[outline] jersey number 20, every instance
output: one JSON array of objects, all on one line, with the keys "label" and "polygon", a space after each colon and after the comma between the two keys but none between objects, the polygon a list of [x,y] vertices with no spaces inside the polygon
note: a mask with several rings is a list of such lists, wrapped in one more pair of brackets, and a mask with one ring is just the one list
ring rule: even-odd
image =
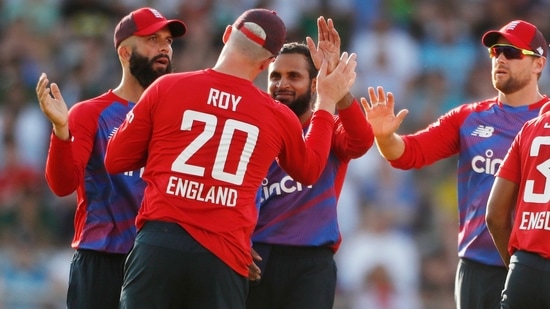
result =
[{"label": "jersey number 20", "polygon": [[[250,158],[254,150],[259,133],[258,127],[239,121],[232,119],[228,119],[224,124],[222,133],[218,144],[218,148],[211,176],[215,179],[237,185],[241,185],[243,181]],[[214,133],[218,124],[217,116],[187,109],[184,113],[180,129],[183,131],[190,131],[194,122],[200,122],[204,123],[204,129],[179,155],[172,164],[172,170],[176,172],[203,177],[205,172],[205,167],[189,164],[188,160],[202,147],[210,140],[214,137]],[[235,173],[229,173],[224,170],[232,140],[236,131],[240,131],[246,133],[247,138],[245,144],[239,157],[239,162]]]}]

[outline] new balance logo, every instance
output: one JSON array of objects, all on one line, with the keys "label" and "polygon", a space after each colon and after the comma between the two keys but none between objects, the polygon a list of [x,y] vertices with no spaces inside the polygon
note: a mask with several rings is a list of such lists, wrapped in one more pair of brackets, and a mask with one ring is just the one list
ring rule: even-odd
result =
[{"label": "new balance logo", "polygon": [[494,127],[488,126],[479,125],[471,134],[473,136],[477,136],[485,138],[491,137],[494,131]]}]

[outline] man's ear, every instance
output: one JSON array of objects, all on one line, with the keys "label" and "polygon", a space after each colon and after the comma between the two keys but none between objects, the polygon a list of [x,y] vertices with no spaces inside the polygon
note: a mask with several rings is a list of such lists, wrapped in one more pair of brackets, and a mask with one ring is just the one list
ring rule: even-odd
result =
[{"label": "man's ear", "polygon": [[318,78],[314,77],[311,82],[311,92],[312,94],[316,94],[317,90],[316,88],[317,86],[317,79]]},{"label": "man's ear", "polygon": [[536,73],[541,73],[543,71],[546,64],[546,60],[548,60],[544,57],[537,57],[537,68],[536,68],[538,72]]},{"label": "man's ear", "polygon": [[262,61],[261,68],[262,71],[267,69],[271,63],[275,60],[275,56],[273,56],[267,59],[263,62]]},{"label": "man's ear", "polygon": [[125,45],[120,45],[118,49],[117,50],[118,56],[125,61],[129,61],[129,60],[131,56],[131,50],[129,46]]}]

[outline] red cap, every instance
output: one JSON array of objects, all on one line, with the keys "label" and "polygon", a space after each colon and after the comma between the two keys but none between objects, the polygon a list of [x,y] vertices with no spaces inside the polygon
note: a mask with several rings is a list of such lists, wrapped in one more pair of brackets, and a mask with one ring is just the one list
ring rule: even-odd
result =
[{"label": "red cap", "polygon": [[499,31],[492,30],[485,33],[482,38],[482,41],[485,46],[490,47],[495,44],[500,36],[504,37],[506,39],[513,45],[520,48],[533,51],[539,55],[546,57],[547,53],[548,45],[542,33],[532,24],[522,20],[515,20],[502,27]]},{"label": "red cap", "polygon": [[256,8],[245,11],[234,23],[233,27],[239,30],[251,40],[255,42],[276,56],[284,43],[286,38],[286,28],[283,21],[280,18],[275,11],[260,8]]},{"label": "red cap", "polygon": [[168,26],[172,35],[174,38],[183,36],[186,31],[186,26],[181,20],[168,20],[160,13],[156,9],[145,7],[133,11],[121,19],[115,29],[114,36],[114,44],[117,49],[122,41],[133,35],[142,36],[151,35],[163,27]]}]

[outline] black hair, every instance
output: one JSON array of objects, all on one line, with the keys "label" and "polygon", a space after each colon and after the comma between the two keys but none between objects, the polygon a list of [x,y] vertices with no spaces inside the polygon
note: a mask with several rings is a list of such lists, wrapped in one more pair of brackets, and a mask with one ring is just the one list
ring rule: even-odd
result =
[{"label": "black hair", "polygon": [[318,71],[315,67],[310,51],[308,47],[305,43],[293,42],[289,43],[285,43],[280,50],[278,54],[302,54],[306,59],[308,63],[308,72],[311,79],[316,78]]}]

